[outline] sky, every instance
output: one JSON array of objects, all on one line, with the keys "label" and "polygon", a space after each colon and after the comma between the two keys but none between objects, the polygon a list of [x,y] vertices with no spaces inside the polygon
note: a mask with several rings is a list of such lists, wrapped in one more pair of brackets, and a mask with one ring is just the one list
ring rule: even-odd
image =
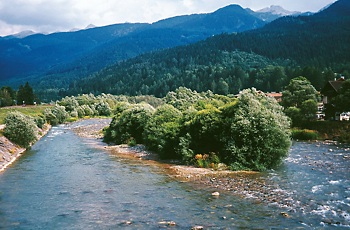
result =
[{"label": "sky", "polygon": [[258,10],[273,5],[278,5],[290,11],[298,11],[305,12],[307,11],[316,12],[335,1],[336,0],[0,0],[0,36],[4,36],[27,30],[43,33],[50,33],[60,31],[68,31],[74,28],[82,29],[91,24],[98,26],[129,22],[133,23],[138,22],[146,22],[151,23],[156,21],[174,16],[191,14],[196,13],[208,13],[213,12],[218,9],[231,4],[237,4],[249,9]]}]

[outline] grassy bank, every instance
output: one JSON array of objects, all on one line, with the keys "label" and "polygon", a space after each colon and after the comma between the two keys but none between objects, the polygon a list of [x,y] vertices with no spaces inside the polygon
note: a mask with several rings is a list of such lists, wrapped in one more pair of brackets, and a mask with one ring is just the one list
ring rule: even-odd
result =
[{"label": "grassy bank", "polygon": [[310,122],[306,122],[302,124],[298,128],[305,130],[309,130],[308,131],[303,133],[311,134],[310,135],[310,136],[314,137],[314,135],[312,131],[316,131],[318,135],[318,139],[325,140],[336,140],[345,143],[350,143],[350,122],[344,121],[312,121]]},{"label": "grassy bank", "polygon": [[34,117],[42,115],[44,110],[49,107],[51,107],[52,106],[44,105],[38,105],[36,106],[16,106],[6,107],[0,108],[0,124],[4,124],[4,120],[9,112],[18,111],[26,115]]}]

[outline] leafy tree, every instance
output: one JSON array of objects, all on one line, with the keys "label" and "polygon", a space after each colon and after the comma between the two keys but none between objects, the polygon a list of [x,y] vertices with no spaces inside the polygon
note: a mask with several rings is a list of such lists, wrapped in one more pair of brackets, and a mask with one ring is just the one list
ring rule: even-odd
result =
[{"label": "leafy tree", "polygon": [[32,88],[27,81],[25,85],[26,86],[20,85],[19,89],[17,93],[17,99],[18,103],[23,103],[24,101],[24,104],[33,105],[34,103],[35,96]]},{"label": "leafy tree", "polygon": [[[289,84],[283,92],[282,100],[282,104],[286,110],[291,116],[294,126],[298,125],[302,120],[309,120],[314,118],[317,111],[317,92],[315,88],[311,85],[310,81],[303,77],[298,77],[291,80]],[[295,114],[299,110],[300,115]],[[291,107],[297,109],[287,109]]]},{"label": "leafy tree", "polygon": [[221,145],[219,138],[221,135],[221,131],[222,127],[220,126],[221,112],[219,109],[213,106],[207,105],[207,108],[201,110],[196,113],[191,120],[187,121],[185,127],[186,132],[190,134],[191,138],[191,143],[190,148],[196,153],[207,153],[214,152],[219,150]]},{"label": "leafy tree", "polygon": [[300,107],[300,112],[304,120],[310,120],[315,119],[315,114],[317,113],[318,107],[317,103],[316,101],[312,99],[309,99],[303,102],[302,103]]},{"label": "leafy tree", "polygon": [[108,103],[102,100],[99,101],[99,102],[95,104],[95,108],[98,114],[98,115],[103,116],[109,116],[112,112],[112,111]]},{"label": "leafy tree", "polygon": [[173,159],[180,158],[176,151],[178,147],[179,143],[179,134],[181,126],[182,113],[171,105],[163,105],[158,107],[155,112],[148,121],[143,134],[145,143],[150,149],[158,152],[162,158]]},{"label": "leafy tree", "polygon": [[14,104],[15,96],[15,92],[11,87],[5,86],[0,89],[0,106],[2,107],[6,106],[10,106]]},{"label": "leafy tree", "polygon": [[332,102],[335,106],[336,111],[341,112],[349,112],[350,110],[350,80],[347,80],[343,83],[338,95],[334,98],[333,98]]},{"label": "leafy tree", "polygon": [[124,111],[118,116],[114,116],[110,125],[105,131],[104,140],[108,142],[114,142],[120,144],[127,143],[133,139],[138,143],[143,143],[143,134],[145,127],[147,123],[154,111],[154,108],[148,104],[142,103],[143,104],[138,104]]},{"label": "leafy tree", "polygon": [[72,112],[72,111],[76,110],[76,109],[79,105],[78,101],[73,96],[71,97],[67,97],[69,96],[66,97],[62,99],[58,102],[58,105],[64,106],[66,111],[68,112]]},{"label": "leafy tree", "polygon": [[6,116],[5,120],[5,124],[4,135],[10,140],[19,145],[23,147],[29,147],[31,143],[32,143],[36,140],[37,128],[36,124],[32,118],[23,114],[19,112],[15,111],[16,112],[11,112]]},{"label": "leafy tree", "polygon": [[282,105],[286,108],[293,106],[300,108],[301,104],[305,101],[311,99],[315,101],[317,101],[317,93],[316,89],[312,86],[309,80],[308,80],[304,77],[298,77],[291,80],[283,92],[282,101]]},{"label": "leafy tree", "polygon": [[52,108],[48,108],[44,110],[44,114],[46,121],[52,125],[63,124],[61,123],[65,122],[68,117],[68,113],[66,111],[64,106],[56,105]]},{"label": "leafy tree", "polygon": [[284,115],[282,107],[278,105],[275,99],[268,97],[254,89],[249,89],[243,91],[239,96],[237,101],[229,104],[221,109],[222,113],[221,140],[224,147],[220,153],[221,159],[230,165],[234,169],[249,169],[262,171],[267,169],[272,168],[281,163],[282,159],[287,156],[291,142],[290,143],[289,119]]}]

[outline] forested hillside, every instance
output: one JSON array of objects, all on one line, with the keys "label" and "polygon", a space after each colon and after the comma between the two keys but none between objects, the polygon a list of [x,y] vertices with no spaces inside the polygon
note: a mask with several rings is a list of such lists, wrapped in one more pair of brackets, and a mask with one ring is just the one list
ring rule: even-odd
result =
[{"label": "forested hillside", "polygon": [[350,63],[350,1],[346,0],[339,0],[325,10],[311,16],[285,17],[280,18],[267,25],[262,28],[245,32],[235,35],[222,35],[219,43],[217,38],[209,40],[208,44],[220,50],[233,50],[238,49],[249,52],[253,52],[273,59],[280,58],[288,58],[294,60],[301,65],[311,65],[317,67],[333,66],[342,63]]},{"label": "forested hillside", "polygon": [[104,92],[116,94],[125,94],[129,95],[148,94],[163,96],[170,90],[183,86],[199,91],[211,90],[219,94],[238,93],[242,88],[255,87],[264,91],[280,91],[293,77],[304,76],[310,80],[316,89],[320,90],[327,81],[335,77],[334,72],[340,73],[347,76],[349,72],[350,52],[350,34],[349,3],[345,0],[340,0],[325,10],[312,16],[284,17],[275,21],[260,29],[237,34],[224,34],[212,37],[205,41],[192,45],[170,49],[141,56],[109,67],[85,79],[73,82],[68,92],[61,91],[61,93],[75,94],[92,92],[97,93]]},{"label": "forested hillside", "polygon": [[6,80],[14,87],[18,87],[24,78],[36,87],[36,82],[46,81],[46,86],[57,89],[68,87],[70,81],[89,75],[119,61],[128,59],[144,53],[177,46],[190,44],[207,38],[214,35],[226,32],[231,33],[244,31],[261,27],[266,23],[249,13],[238,5],[231,5],[218,10],[212,13],[180,16],[163,20],[152,24],[144,23],[125,23],[71,32],[48,34],[50,35],[37,34],[20,39],[11,37],[0,38],[0,80]]}]

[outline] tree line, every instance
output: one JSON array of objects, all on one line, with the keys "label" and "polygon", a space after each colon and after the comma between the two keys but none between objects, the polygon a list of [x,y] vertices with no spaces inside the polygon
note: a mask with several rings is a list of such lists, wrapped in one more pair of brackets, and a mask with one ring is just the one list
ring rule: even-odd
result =
[{"label": "tree line", "polygon": [[20,85],[18,90],[17,91],[8,86],[3,86],[0,90],[0,107],[10,106],[15,105],[32,105],[40,100],[35,96],[33,89],[29,84],[27,81],[24,86]]}]

